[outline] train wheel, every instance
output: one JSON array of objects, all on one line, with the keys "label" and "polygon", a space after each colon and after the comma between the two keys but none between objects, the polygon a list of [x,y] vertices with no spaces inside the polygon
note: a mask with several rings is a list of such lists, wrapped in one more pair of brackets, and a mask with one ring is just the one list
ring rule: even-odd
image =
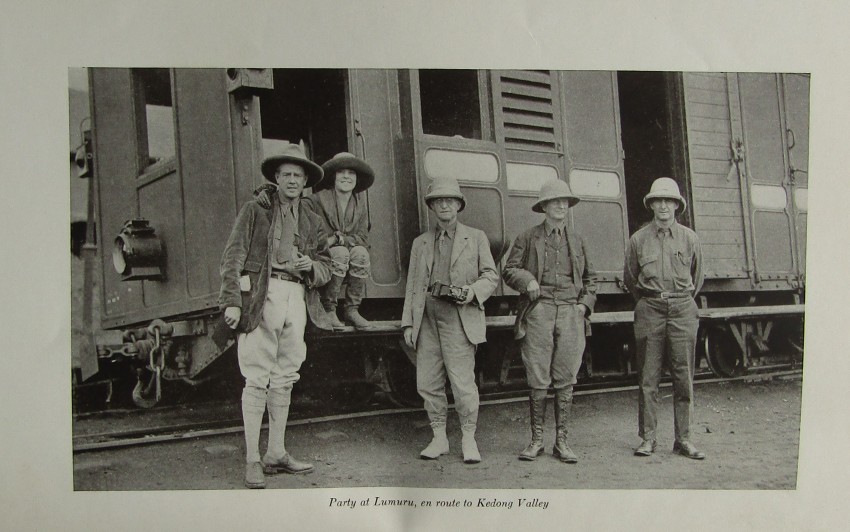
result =
[{"label": "train wheel", "polygon": [[742,352],[732,333],[726,328],[717,326],[706,329],[702,335],[701,342],[708,366],[713,373],[721,377],[733,377],[741,375],[745,370]]},{"label": "train wheel", "polygon": [[416,383],[416,372],[415,367],[401,350],[392,350],[382,359],[382,369],[384,373],[384,379],[390,390],[389,397],[392,402],[399,406],[406,407],[419,407],[423,406],[423,401],[417,390]]}]

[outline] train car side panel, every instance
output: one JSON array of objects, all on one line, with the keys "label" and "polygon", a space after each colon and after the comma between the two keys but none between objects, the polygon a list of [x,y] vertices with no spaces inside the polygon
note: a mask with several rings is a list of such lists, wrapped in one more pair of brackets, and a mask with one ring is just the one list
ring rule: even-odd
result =
[{"label": "train car side panel", "polygon": [[747,278],[749,269],[748,261],[744,203],[745,199],[742,194],[738,163],[730,159],[730,148],[733,144],[733,112],[730,106],[725,75],[721,73],[683,73],[683,86],[687,124],[688,151],[691,177],[692,210],[695,229],[701,237],[707,278]]},{"label": "train car side panel", "polygon": [[784,95],[786,103],[786,133],[788,145],[791,184],[794,188],[793,206],[796,213],[796,226],[797,246],[799,257],[798,266],[801,277],[805,275],[807,211],[809,135],[809,109],[810,105],[809,86],[810,76],[799,74],[784,74],[782,78],[784,83]]},{"label": "train car side panel", "polygon": [[92,68],[91,73],[93,143],[95,154],[95,177],[97,181],[98,205],[98,250],[101,256],[102,318],[105,327],[120,321],[122,317],[142,305],[141,281],[122,282],[112,266],[113,239],[128,218],[136,216],[138,211],[134,189],[130,186],[138,174],[138,147],[136,110],[132,69]]},{"label": "train car side panel", "polygon": [[788,179],[788,169],[786,135],[783,119],[783,104],[779,87],[779,77],[774,74],[745,73],[737,75],[746,155],[744,159],[746,165],[752,213],[753,237],[756,281],[792,281],[796,276],[796,263],[797,259],[794,240],[792,213],[793,188]]},{"label": "train car side panel", "polygon": [[625,247],[628,237],[624,175],[616,78],[613,73],[600,71],[562,72],[566,139],[569,158],[569,181],[572,191],[582,199],[571,211],[573,223],[590,245],[591,258],[601,281],[611,281],[611,284],[602,284],[600,292],[612,291],[621,292],[612,282],[622,277]]},{"label": "train car side panel", "polygon": [[191,264],[186,267],[186,290],[189,300],[205,299],[214,302],[220,286],[219,265],[222,249],[236,214],[233,192],[235,187],[229,118],[229,103],[225,85],[225,76],[221,69],[177,69],[175,73],[178,125],[181,138],[180,153],[180,169],[182,177],[182,201],[185,212],[183,229],[187,256]]},{"label": "train car side panel", "polygon": [[401,247],[406,244],[400,241],[402,220],[401,213],[404,209],[416,208],[416,199],[400,194],[399,181],[412,178],[396,171],[395,137],[400,134],[400,117],[397,78],[394,71],[373,69],[348,71],[348,91],[351,110],[350,143],[352,151],[369,162],[376,174],[375,182],[368,192],[372,273],[368,291],[368,297],[398,297],[404,294],[404,282]]}]

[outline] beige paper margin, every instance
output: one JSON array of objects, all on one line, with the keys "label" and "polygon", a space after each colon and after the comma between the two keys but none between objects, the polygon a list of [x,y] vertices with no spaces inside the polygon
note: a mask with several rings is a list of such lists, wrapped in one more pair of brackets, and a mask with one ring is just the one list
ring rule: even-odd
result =
[{"label": "beige paper margin", "polygon": [[[677,2],[656,0],[639,2],[429,1],[273,2],[175,1],[127,2],[82,0],[72,3],[45,1],[4,5],[0,29],[3,158],[2,263],[3,380],[0,521],[7,530],[62,530],[253,529],[262,525],[282,530],[572,529],[714,529],[831,530],[844,525],[848,487],[848,359],[845,347],[848,253],[848,75],[846,27],[850,10],[838,2],[762,1]],[[806,355],[798,483],[795,491],[681,491],[558,490],[544,492],[555,509],[540,513],[467,512],[327,511],[329,495],[392,496],[392,489],[289,490],[197,492],[73,493],[70,442],[68,190],[67,177],[67,66],[280,66],[435,67],[755,71],[812,73],[811,181],[808,232]],[[440,497],[500,496],[510,493],[499,490],[440,490]],[[431,489],[401,492],[435,497]]]}]

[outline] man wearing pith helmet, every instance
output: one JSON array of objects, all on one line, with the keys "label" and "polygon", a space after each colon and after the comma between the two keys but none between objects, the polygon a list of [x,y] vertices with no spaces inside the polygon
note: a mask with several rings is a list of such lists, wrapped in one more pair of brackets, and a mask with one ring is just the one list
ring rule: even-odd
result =
[{"label": "man wearing pith helmet", "polygon": [[596,278],[584,240],[568,223],[568,210],[580,201],[571,191],[566,182],[553,178],[542,185],[532,211],[545,214],[544,222],[516,236],[503,273],[504,282],[519,292],[514,337],[520,340],[521,352],[530,391],[531,442],[519,455],[520,460],[533,461],[544,452],[543,429],[545,421],[546,397],[550,386],[554,387],[556,436],[553,454],[563,463],[577,463],[578,457],[568,446],[566,425],[571,409],[573,389],[580,366],[586,342],[587,321],[596,301]]},{"label": "man wearing pith helmet", "polygon": [[684,212],[687,205],[674,179],[663,177],[655,180],[644,200],[645,207],[653,212],[653,220],[633,234],[629,240],[623,280],[636,301],[634,312],[634,330],[636,345],[636,359],[639,376],[639,434],[643,441],[633,454],[637,456],[650,456],[656,449],[657,406],[659,402],[658,386],[663,366],[667,366],[673,383],[674,427],[675,433],[674,452],[692,459],[702,459],[706,457],[690,440],[690,418],[692,411],[693,379],[698,321],[698,310],[694,298],[703,284],[702,260],[699,239],[694,231],[675,222],[676,211]]},{"label": "man wearing pith helmet", "polygon": [[315,212],[321,216],[329,235],[327,241],[331,257],[331,281],[324,287],[321,299],[323,307],[329,314],[333,328],[339,330],[345,326],[337,316],[336,311],[342,285],[346,284],[345,298],[343,314],[345,319],[358,330],[367,330],[373,327],[358,311],[365,293],[366,283],[370,275],[370,263],[368,233],[370,227],[367,200],[365,192],[374,182],[374,170],[365,162],[347,151],[336,155],[322,166],[327,187],[320,183],[318,192],[314,186],[313,195],[306,199]]},{"label": "man wearing pith helmet", "polygon": [[480,230],[458,223],[458,213],[465,208],[466,202],[456,179],[433,179],[427,190],[425,202],[437,218],[436,226],[415,239],[412,246],[401,325],[405,343],[416,352],[416,368],[417,388],[430,421],[433,434],[432,442],[419,454],[422,459],[435,459],[450,451],[446,432],[447,402],[445,387],[448,376],[461,426],[463,459],[465,463],[478,463],[481,459],[475,438],[479,406],[479,397],[474,375],[476,345],[485,342],[486,326],[483,305],[495,289],[498,278],[486,235]]},{"label": "man wearing pith helmet", "polygon": [[[314,317],[319,310],[306,305],[306,291],[323,286],[330,278],[327,238],[320,218],[300,200],[303,188],[314,186],[322,179],[323,170],[308,159],[299,145],[286,143],[278,154],[266,158],[260,167],[265,178],[278,186],[269,209],[253,199],[241,208],[224,250],[220,266],[222,280],[219,301],[226,325],[238,331],[237,350],[239,366],[245,381],[242,397],[242,408],[246,449],[245,485],[250,488],[265,488],[265,475],[283,472],[295,474],[312,472],[313,465],[296,459],[285,450],[285,434],[293,385],[299,380],[299,370],[306,357],[304,334],[308,312]],[[269,415],[269,433],[267,450],[261,461],[258,440],[265,410]]]}]

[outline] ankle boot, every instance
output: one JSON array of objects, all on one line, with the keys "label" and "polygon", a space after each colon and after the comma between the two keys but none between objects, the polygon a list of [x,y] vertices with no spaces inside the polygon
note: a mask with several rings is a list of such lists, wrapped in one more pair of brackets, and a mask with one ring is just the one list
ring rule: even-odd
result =
[{"label": "ankle boot", "polygon": [[532,390],[529,397],[529,401],[531,432],[532,437],[531,442],[519,455],[519,460],[533,461],[544,452],[543,437],[543,428],[545,421],[546,399],[546,390]]},{"label": "ankle boot", "polygon": [[577,463],[578,459],[567,443],[567,435],[566,422],[568,418],[571,407],[572,393],[571,387],[563,389],[556,390],[555,410],[556,428],[556,443],[552,453],[564,463]]},{"label": "ankle boot", "polygon": [[354,326],[356,330],[360,331],[373,329],[373,327],[371,323],[360,315],[358,306],[349,306],[347,305],[344,310],[344,316],[346,320]]},{"label": "ankle boot", "polygon": [[427,447],[421,451],[420,458],[425,459],[435,459],[444,454],[449,453],[449,443],[446,434],[446,426],[445,422],[432,422],[431,426],[433,433],[433,438]]},{"label": "ankle boot", "polygon": [[321,302],[324,309],[328,314],[329,321],[334,331],[340,331],[344,329],[346,325],[338,318],[336,310],[340,290],[345,278],[335,275],[331,275],[331,279],[322,290]]},{"label": "ankle boot", "polygon": [[479,463],[481,458],[475,438],[476,424],[469,423],[462,426],[462,443],[463,459],[464,463],[471,464]]},{"label": "ankle boot", "polygon": [[333,303],[325,307],[326,312],[327,310],[329,322],[332,327],[334,331],[339,332],[344,330],[346,326],[339,318],[337,314],[337,304]]},{"label": "ankle boot", "polygon": [[366,287],[366,278],[349,275],[348,277],[345,300],[344,318],[354,326],[358,330],[368,330],[372,328],[371,323],[360,315],[359,310],[360,303],[365,295]]}]

